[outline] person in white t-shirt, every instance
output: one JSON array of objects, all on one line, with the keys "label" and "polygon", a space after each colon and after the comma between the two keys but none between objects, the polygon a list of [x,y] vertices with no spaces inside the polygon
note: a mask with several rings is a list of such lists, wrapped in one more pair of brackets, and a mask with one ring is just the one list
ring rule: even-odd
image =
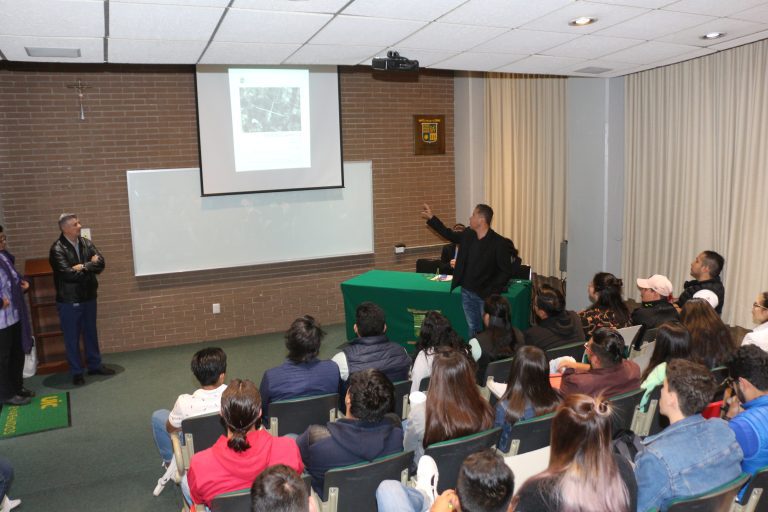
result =
[{"label": "person in white t-shirt", "polygon": [[173,455],[171,435],[177,435],[181,430],[181,423],[186,418],[208,414],[220,411],[222,394],[226,387],[225,381],[226,377],[227,360],[225,352],[221,348],[210,347],[201,350],[194,354],[190,368],[202,387],[191,394],[183,394],[179,396],[172,410],[163,409],[155,411],[152,416],[152,424],[154,440],[163,461],[163,466],[166,470],[164,475],[160,478],[154,491],[155,496],[159,495],[167,483],[178,470]]},{"label": "person in white t-shirt", "polygon": [[758,326],[751,332],[746,334],[742,342],[742,346],[752,344],[756,345],[764,351],[768,351],[768,292],[761,292],[757,297],[752,306],[752,316],[753,322]]}]

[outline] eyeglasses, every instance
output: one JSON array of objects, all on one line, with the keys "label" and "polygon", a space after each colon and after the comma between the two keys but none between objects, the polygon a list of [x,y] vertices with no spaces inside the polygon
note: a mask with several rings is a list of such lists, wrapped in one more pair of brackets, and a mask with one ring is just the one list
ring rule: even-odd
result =
[{"label": "eyeglasses", "polygon": [[[752,308],[768,309],[767,307],[761,305],[756,302],[754,304],[753,302]],[[1,238],[0,241],[2,240]]]}]

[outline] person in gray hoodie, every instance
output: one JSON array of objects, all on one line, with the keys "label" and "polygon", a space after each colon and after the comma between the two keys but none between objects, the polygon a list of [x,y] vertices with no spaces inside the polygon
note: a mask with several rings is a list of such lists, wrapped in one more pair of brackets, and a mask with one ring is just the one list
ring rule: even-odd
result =
[{"label": "person in gray hoodie", "polygon": [[301,435],[297,441],[306,470],[312,477],[312,485],[316,493],[324,500],[324,476],[328,470],[362,462],[367,462],[386,455],[401,452],[403,448],[403,432],[400,420],[394,412],[394,386],[384,373],[375,369],[366,369],[352,374],[349,379],[349,386],[345,399],[347,413],[345,417],[325,425],[312,425]]},{"label": "person in gray hoodie", "polygon": [[565,310],[565,299],[560,291],[548,285],[541,285],[536,295],[533,307],[538,323],[524,332],[524,341],[526,345],[533,345],[545,351],[565,345],[577,342],[585,342],[584,332],[580,318],[576,313]]}]

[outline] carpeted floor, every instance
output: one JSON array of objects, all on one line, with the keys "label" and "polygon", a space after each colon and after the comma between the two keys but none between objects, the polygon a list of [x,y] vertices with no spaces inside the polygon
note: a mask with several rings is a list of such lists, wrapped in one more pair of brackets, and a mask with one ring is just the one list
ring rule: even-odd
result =
[{"label": "carpeted floor", "polygon": [[[196,382],[188,366],[194,352],[205,346],[221,346],[228,355],[228,378],[249,378],[258,384],[264,370],[281,363],[285,355],[282,332],[232,340],[105,355],[104,362],[119,372],[113,377],[86,377],[86,386],[74,388],[67,374],[37,376],[27,380],[25,385],[39,394],[70,391],[72,427],[0,440],[0,453],[11,461],[17,473],[9,495],[23,500],[19,512],[54,511],[58,512],[107,511],[177,511],[181,509],[181,496],[176,486],[169,485],[158,498],[151,495],[157,480],[163,473],[151,433],[150,418],[152,411],[161,408],[171,408],[178,395],[196,389]],[[346,339],[343,324],[326,327],[327,334],[321,349],[321,358],[329,359]]]}]

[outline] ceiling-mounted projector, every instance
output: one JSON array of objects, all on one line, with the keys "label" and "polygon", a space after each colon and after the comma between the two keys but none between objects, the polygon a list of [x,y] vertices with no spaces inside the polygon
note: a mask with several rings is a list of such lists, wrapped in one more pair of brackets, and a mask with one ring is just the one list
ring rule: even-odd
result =
[{"label": "ceiling-mounted projector", "polygon": [[419,67],[419,63],[418,60],[411,60],[401,56],[397,51],[387,51],[387,57],[377,57],[372,59],[372,67],[374,70],[387,71],[418,71]]}]

